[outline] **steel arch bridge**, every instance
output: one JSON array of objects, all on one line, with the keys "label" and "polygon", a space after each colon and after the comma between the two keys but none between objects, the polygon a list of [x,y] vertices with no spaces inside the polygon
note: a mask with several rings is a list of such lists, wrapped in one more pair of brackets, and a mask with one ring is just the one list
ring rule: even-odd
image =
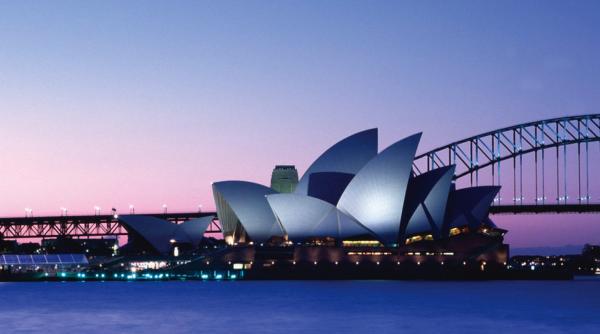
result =
[{"label": "steel arch bridge", "polygon": [[[592,161],[600,152],[600,145],[596,151],[591,148],[593,142],[600,142],[600,114],[582,115],[548,119],[511,126],[484,133],[442,146],[417,156],[413,164],[413,174],[418,175],[436,168],[451,165],[456,165],[455,182],[475,186],[482,184],[502,185],[502,193],[512,190],[512,198],[503,202],[501,194],[496,198],[492,213],[563,212],[596,212],[591,193],[595,180],[590,174]],[[524,193],[528,193],[529,197],[525,198]],[[573,197],[569,193],[578,195]]]}]

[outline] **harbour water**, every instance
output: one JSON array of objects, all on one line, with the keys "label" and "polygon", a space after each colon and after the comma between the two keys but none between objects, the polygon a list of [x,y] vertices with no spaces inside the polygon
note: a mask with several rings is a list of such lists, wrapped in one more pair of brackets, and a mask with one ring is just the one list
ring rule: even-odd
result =
[{"label": "harbour water", "polygon": [[474,281],[452,282],[422,281],[324,281],[150,282],[84,282],[0,283],[0,333],[133,333],[321,333],[425,333],[477,333],[488,332],[511,333],[600,333],[600,280],[589,278],[570,281]]}]

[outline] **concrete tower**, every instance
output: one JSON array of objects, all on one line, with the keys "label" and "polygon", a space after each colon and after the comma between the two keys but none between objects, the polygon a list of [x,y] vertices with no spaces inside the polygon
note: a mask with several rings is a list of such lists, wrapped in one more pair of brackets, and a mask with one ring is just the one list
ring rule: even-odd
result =
[{"label": "concrete tower", "polygon": [[271,188],[276,191],[282,193],[289,193],[294,192],[298,183],[298,173],[294,165],[276,165],[272,172],[271,183]]}]

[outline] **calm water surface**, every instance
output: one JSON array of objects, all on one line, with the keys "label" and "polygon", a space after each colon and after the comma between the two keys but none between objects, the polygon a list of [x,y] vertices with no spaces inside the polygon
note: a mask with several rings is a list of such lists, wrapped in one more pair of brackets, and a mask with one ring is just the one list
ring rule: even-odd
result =
[{"label": "calm water surface", "polygon": [[55,333],[126,333],[135,332],[158,333],[303,333],[311,332],[346,333],[421,333],[425,332],[464,333],[498,332],[513,333],[600,333],[600,280],[589,279],[563,282],[517,281],[467,282],[340,281],[214,282],[143,282],[133,283],[117,282],[95,283],[0,283],[0,333],[28,333],[32,332]]}]

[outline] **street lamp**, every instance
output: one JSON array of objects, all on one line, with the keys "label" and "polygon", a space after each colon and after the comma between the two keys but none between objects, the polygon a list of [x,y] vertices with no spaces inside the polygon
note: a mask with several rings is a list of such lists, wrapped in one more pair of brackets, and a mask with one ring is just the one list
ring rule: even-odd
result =
[{"label": "street lamp", "polygon": [[67,216],[68,210],[67,208],[63,207],[60,208],[60,209],[62,213],[62,216]]},{"label": "street lamp", "polygon": [[94,213],[95,215],[99,215],[100,213],[101,208],[98,206],[94,206]]},{"label": "street lamp", "polygon": [[176,240],[174,239],[170,239],[169,241],[171,244],[173,248],[173,255],[174,257],[178,257],[179,255],[179,250],[177,246],[175,246],[176,242]]},{"label": "street lamp", "polygon": [[198,207],[198,212],[201,213],[202,211],[202,204],[199,204]]},{"label": "street lamp", "polygon": [[163,213],[166,214],[167,214],[167,208],[168,208],[167,204],[163,204],[162,206],[163,210]]},{"label": "street lamp", "polygon": [[130,204],[129,207],[129,213],[131,214],[135,214],[135,209],[133,204]]},{"label": "street lamp", "polygon": [[26,216],[26,217],[30,217],[29,216],[33,217],[32,211],[33,210],[29,208],[25,208]]}]

